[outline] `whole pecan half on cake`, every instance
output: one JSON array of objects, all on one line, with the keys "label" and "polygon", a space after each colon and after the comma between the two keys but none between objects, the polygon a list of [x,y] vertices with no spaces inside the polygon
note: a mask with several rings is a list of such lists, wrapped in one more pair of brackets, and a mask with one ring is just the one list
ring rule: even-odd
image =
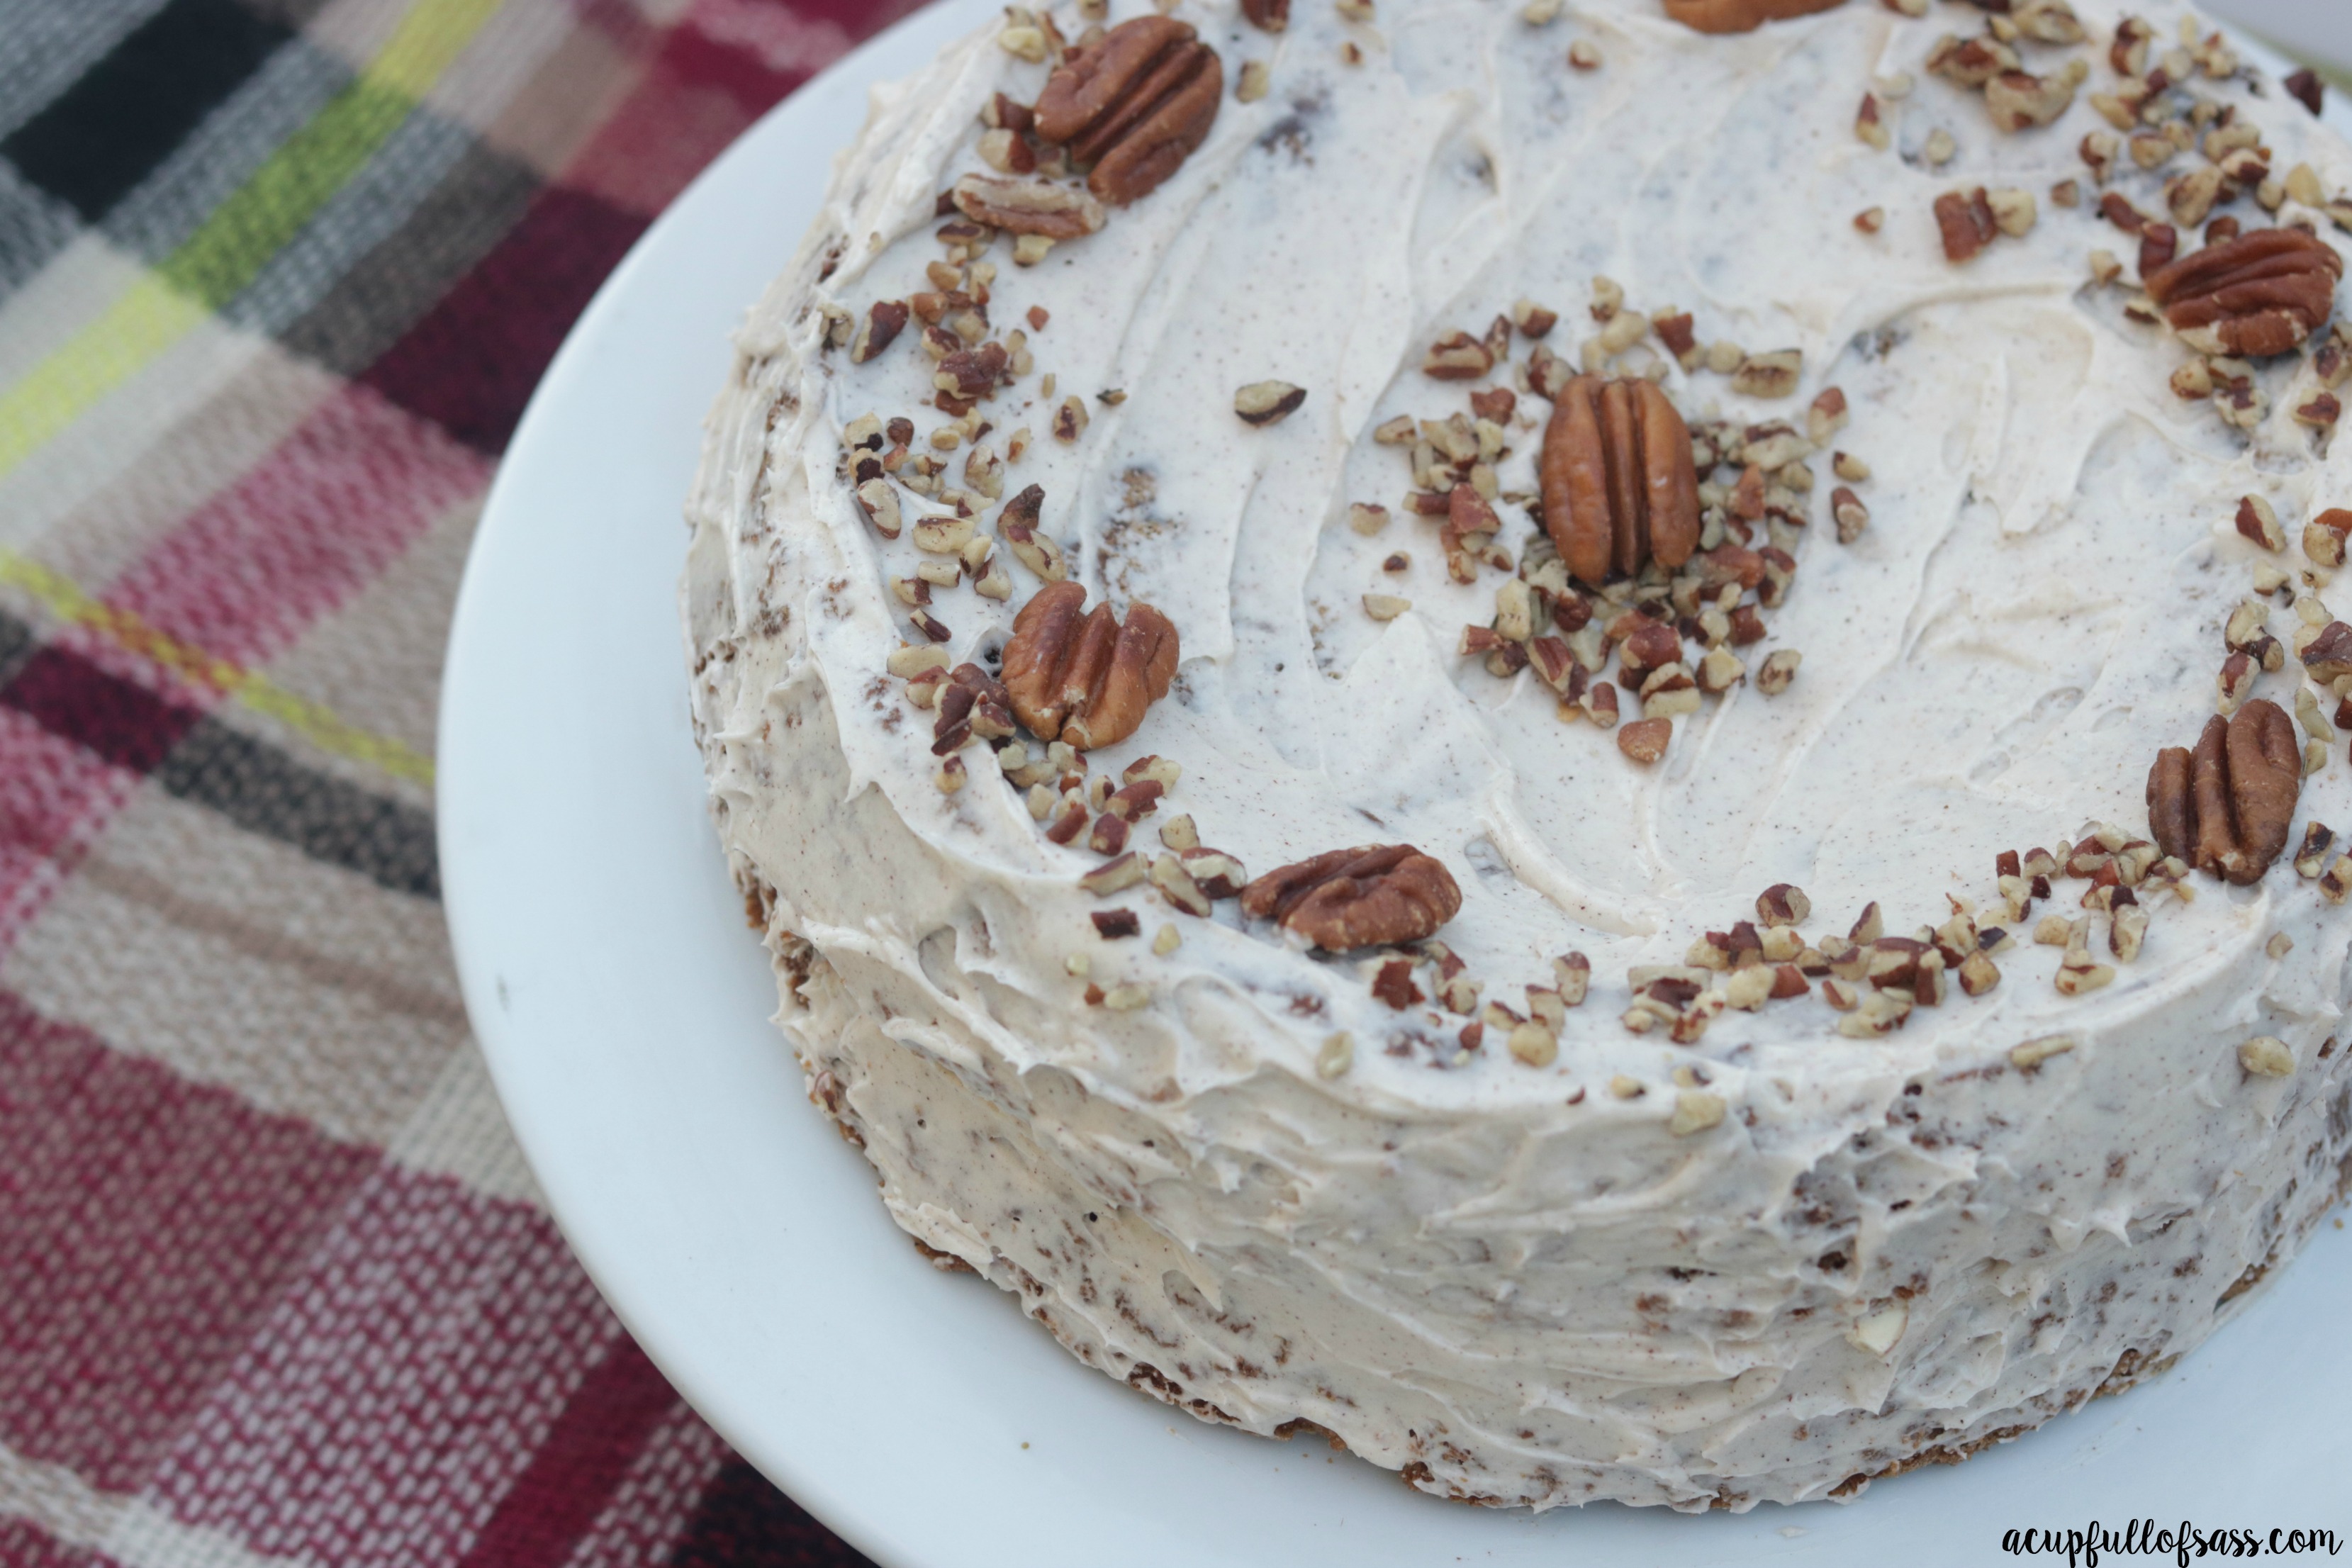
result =
[{"label": "whole pecan half on cake", "polygon": [[2294,723],[2275,703],[2259,699],[2244,703],[2231,719],[2210,718],[2194,751],[2170,747],[2160,752],[2147,779],[2147,794],[2152,830],[2162,851],[2239,886],[2257,881],[2285,848],[2303,776]]},{"label": "whole pecan half on cake", "polygon": [[1653,558],[1670,569],[1687,562],[1699,541],[1700,517],[1692,440],[1683,418],[1657,385],[1641,377],[1613,380],[1580,374],[1562,386],[1545,432],[1538,466],[1545,528],[1570,572],[1588,585],[1601,587],[1612,569],[1630,575]]},{"label": "whole pecan half on cake", "polygon": [[1022,724],[1045,741],[1062,740],[1080,752],[1116,742],[1136,732],[1150,702],[1166,695],[1180,660],[1179,637],[1173,626],[1153,607],[1139,601],[1132,604],[1122,625],[1106,603],[1085,610],[1086,589],[1075,582],[1048,583],[1019,612],[1003,658],[1001,681]]},{"label": "whole pecan half on cake", "polygon": [[2295,348],[2327,320],[2343,263],[2332,245],[2291,226],[2259,230],[2191,253],[2160,268],[2144,279],[2147,293],[2165,311],[2168,321],[2193,348],[2239,357],[2278,355]]},{"label": "whole pecan half on cake", "polygon": [[1834,8],[1844,0],[1664,0],[1664,9],[1669,17],[1702,33],[1723,34],[1752,31],[1768,21],[1785,19]]},{"label": "whole pecan half on cake", "polygon": [[1271,919],[1328,951],[1341,952],[1366,946],[1415,941],[1432,934],[1461,909],[1460,889],[1443,864],[1409,845],[1362,847],[1328,852],[1263,875],[1241,889],[1242,910],[1253,918]]},{"label": "whole pecan half on cake", "polygon": [[1126,205],[1154,190],[1202,142],[1216,117],[1222,95],[1223,66],[1216,52],[1198,41],[1192,26],[1162,16],[1146,16],[1121,23],[1089,47],[1072,51],[1051,75],[1034,109],[1034,132],[1046,144],[1065,144],[1077,165],[1090,167],[1087,188],[1111,205]]}]

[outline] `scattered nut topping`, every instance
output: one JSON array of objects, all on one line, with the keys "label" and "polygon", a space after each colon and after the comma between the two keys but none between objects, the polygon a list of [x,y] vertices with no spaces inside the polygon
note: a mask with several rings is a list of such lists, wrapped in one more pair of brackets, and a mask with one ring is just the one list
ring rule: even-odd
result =
[{"label": "scattered nut topping", "polygon": [[1958,265],[1972,259],[1991,243],[2000,229],[1987,191],[1981,186],[1969,192],[1954,191],[1938,195],[1934,203],[1934,212],[1948,260]]},{"label": "scattered nut topping", "polygon": [[2008,1057],[2012,1066],[2021,1070],[2033,1070],[2049,1059],[2072,1051],[2075,1046],[2075,1040],[2063,1036],[2047,1036],[2026,1041],[2011,1048]]},{"label": "scattered nut topping", "polygon": [[1791,349],[1746,355],[1731,372],[1731,390],[1739,395],[1762,399],[1776,399],[1795,394],[1801,375],[1802,357],[1800,350]]},{"label": "scattered nut topping", "polygon": [[1334,1079],[1346,1074],[1353,1063],[1354,1048],[1351,1036],[1343,1030],[1328,1036],[1318,1051],[1316,1062],[1318,1075],[1324,1079]]},{"label": "scattered nut topping", "polygon": [[1687,1136],[1714,1128],[1724,1121],[1727,1104],[1719,1095],[1704,1090],[1685,1089],[1677,1091],[1675,1110],[1667,1126],[1673,1136]]},{"label": "scattered nut topping", "polygon": [[2293,862],[2298,874],[2308,880],[2318,878],[2326,868],[2327,852],[2335,843],[2336,836],[2330,828],[2315,819],[2307,823],[2304,837]]},{"label": "scattered nut topping", "polygon": [[1602,64],[1602,58],[1597,47],[1586,40],[1580,39],[1572,44],[1568,52],[1568,61],[1571,68],[1586,71],[1596,69]]},{"label": "scattered nut topping", "polygon": [[2248,495],[2242,498],[2235,515],[2235,528],[2240,534],[2265,549],[2274,552],[2284,551],[2286,543],[2285,536],[2272,504],[2261,496]]},{"label": "scattered nut topping", "polygon": [[1066,578],[1066,569],[1060,548],[1046,535],[1038,522],[1045,494],[1042,488],[1032,484],[1005,504],[998,518],[997,530],[1015,557],[1033,573],[1048,583],[1060,583]]},{"label": "scattered nut topping", "polygon": [[1080,877],[1079,887],[1097,896],[1107,896],[1134,887],[1145,879],[1149,870],[1140,855],[1128,851],[1108,860]]},{"label": "scattered nut topping", "polygon": [[909,313],[907,304],[898,300],[877,300],[869,308],[867,315],[858,327],[852,342],[850,357],[854,363],[865,363],[877,357],[891,344],[908,323]]},{"label": "scattered nut topping", "polygon": [[1133,602],[1122,626],[1106,603],[1085,612],[1086,589],[1067,581],[1046,584],[1020,612],[1003,657],[1003,681],[1021,722],[1040,738],[1064,741],[1080,752],[1116,742],[1134,733],[1150,702],[1165,695],[1180,659],[1178,632],[1148,603]]},{"label": "scattered nut topping", "polygon": [[1240,890],[1243,910],[1252,918],[1271,920],[1328,951],[1341,952],[1371,945],[1416,941],[1429,936],[1459,910],[1462,896],[1453,878],[1441,863],[1409,846],[1372,846],[1328,852],[1261,876]]},{"label": "scattered nut topping", "polygon": [[1691,437],[1679,413],[1654,384],[1640,378],[1605,382],[1597,376],[1578,376],[1564,386],[1546,427],[1539,467],[1546,528],[1561,559],[1578,579],[1597,589],[1604,584],[1612,567],[1631,575],[1654,558],[1668,569],[1683,566],[1698,544],[1700,521]]},{"label": "scattered nut topping", "polygon": [[1439,380],[1475,379],[1487,374],[1494,366],[1496,356],[1485,342],[1462,331],[1456,331],[1431,345],[1423,363],[1423,374]]},{"label": "scattered nut topping", "polygon": [[1307,395],[1305,389],[1279,381],[1265,381],[1244,385],[1235,395],[1234,407],[1237,415],[1249,425],[1263,426],[1278,422],[1301,406]]},{"label": "scattered nut topping", "polygon": [[1223,69],[1217,53],[1197,40],[1193,27],[1163,16],[1142,16],[1120,24],[1093,45],[1072,50],[1048,79],[1034,109],[1034,124],[1041,142],[1066,146],[1075,164],[1088,169],[1087,189],[1103,203],[1120,207],[1141,198],[1168,178],[1205,139],[1220,108]]},{"label": "scattered nut topping", "polygon": [[2293,723],[2273,702],[2258,699],[2245,703],[2231,718],[2210,718],[2194,752],[2177,747],[2161,751],[2149,774],[2147,793],[2151,825],[2163,852],[2241,886],[2258,880],[2284,849],[2302,777]]},{"label": "scattered nut topping", "polygon": [[1236,100],[1244,103],[1255,102],[1264,99],[1270,89],[1270,68],[1266,61],[1253,59],[1244,63],[1239,73],[1235,92]]},{"label": "scattered nut topping", "polygon": [[1409,598],[1385,594],[1371,593],[1362,595],[1362,605],[1368,616],[1378,623],[1395,619],[1412,608],[1412,602]]},{"label": "scattered nut topping", "polygon": [[2257,1037],[2242,1042],[2236,1049],[2237,1058],[2242,1069],[2251,1076],[2284,1078],[2293,1076],[2295,1065],[2293,1053],[2284,1041],[2273,1037]]},{"label": "scattered nut topping", "polygon": [[2331,246],[2296,228],[2278,227],[2262,230],[2195,252],[2144,276],[2145,288],[2185,342],[2204,353],[2253,359],[2285,353],[2300,344],[2328,318],[2343,261]]},{"label": "scattered nut topping", "polygon": [[1664,755],[1671,737],[1672,719],[1664,717],[1645,717],[1622,725],[1617,731],[1617,743],[1621,752],[1630,759],[1643,765],[1654,764]]},{"label": "scattered nut topping", "polygon": [[2021,237],[2034,227],[2038,216],[2037,205],[2032,194],[2023,190],[2005,188],[1990,191],[1988,199],[1996,225],[2001,233],[2013,237]]},{"label": "scattered nut topping", "polygon": [[2339,856],[2320,877],[2316,883],[2317,890],[2330,903],[2342,904],[2352,892],[2352,856]]},{"label": "scattered nut topping", "polygon": [[1792,681],[1802,658],[1801,653],[1792,649],[1779,649],[1768,655],[1758,670],[1756,678],[1757,689],[1767,696],[1777,695],[1786,690]]}]

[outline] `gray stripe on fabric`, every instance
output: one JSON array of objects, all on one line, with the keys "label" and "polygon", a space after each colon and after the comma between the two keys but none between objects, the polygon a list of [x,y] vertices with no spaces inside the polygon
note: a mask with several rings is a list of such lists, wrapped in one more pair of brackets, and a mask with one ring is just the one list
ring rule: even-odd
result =
[{"label": "gray stripe on fabric", "polygon": [[341,375],[355,377],[363,373],[515,226],[541,185],[531,170],[477,143],[469,146],[402,225],[357,261],[310,310],[278,335],[286,349]]},{"label": "gray stripe on fabric", "polygon": [[275,336],[316,307],[355,264],[400,229],[475,143],[471,132],[425,110],[412,113],[358,173],[221,312],[229,320]]},{"label": "gray stripe on fabric", "polygon": [[354,79],[351,68],[299,38],[284,46],[107,215],[101,227],[118,245],[152,264],[161,261],[182,245],[285,143]]},{"label": "gray stripe on fabric", "polygon": [[152,775],[155,783],[179,798],[210,807],[247,831],[276,837],[314,858],[361,873],[390,889],[436,900],[441,896],[432,816],[303,765],[280,749],[238,731],[215,717],[200,721]]},{"label": "gray stripe on fabric", "polygon": [[162,0],[0,0],[0,138],[29,121],[165,3]]},{"label": "gray stripe on fabric", "polygon": [[22,179],[13,165],[0,160],[0,298],[4,298],[32,278],[70,242],[80,227],[79,217],[70,208]]}]

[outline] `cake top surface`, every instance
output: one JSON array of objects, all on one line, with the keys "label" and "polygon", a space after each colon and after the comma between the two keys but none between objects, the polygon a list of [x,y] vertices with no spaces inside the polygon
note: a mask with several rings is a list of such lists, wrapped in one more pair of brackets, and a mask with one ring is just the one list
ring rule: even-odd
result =
[{"label": "cake top surface", "polygon": [[[749,520],[698,534],[688,603],[698,644],[780,633],[757,676],[780,690],[821,683],[851,789],[887,805],[856,842],[810,844],[738,775],[718,783],[741,854],[802,870],[789,894],[810,941],[918,975],[929,938],[951,929],[961,1008],[1016,1062],[1056,1065],[1119,1097],[1210,1114],[1221,1088],[1277,1078],[1299,1108],[1705,1118],[1725,1106],[1838,1107],[1922,1070],[1999,1069],[2021,1045],[2122,1035],[2158,1015],[2226,1035],[2272,978],[2273,938],[2342,943],[2284,857],[2255,884],[2144,888],[2145,946],[2126,963],[2063,875],[2020,919],[1999,896],[1998,854],[2150,837],[2146,781],[2159,748],[2193,745],[2214,705],[2224,621],[2249,598],[2279,644],[2338,592],[2294,542],[2303,523],[2351,492],[2344,457],[2298,412],[2321,394],[2326,331],[2285,356],[2220,363],[2221,396],[2183,397],[2175,373],[2207,365],[2132,285],[2138,237],[2099,211],[2111,193],[2152,223],[2210,207],[2253,230],[2289,221],[2337,239],[2314,195],[2352,186],[2352,153],[2273,77],[2155,6],[2143,71],[2185,57],[2169,98],[2191,141],[2143,169],[2097,98],[2125,89],[2121,6],[2083,0],[2080,41],[2007,40],[2054,122],[2013,132],[1939,39],[1987,36],[1980,13],[1950,4],[1920,19],[1862,3],[1730,37],[1701,37],[1639,0],[1552,8],[1381,0],[1344,12],[1302,2],[1275,35],[1222,5],[1174,11],[1220,58],[1223,96],[1207,136],[1155,190],[1020,265],[1009,233],[958,261],[938,197],[965,177],[1006,178],[999,101],[1036,104],[1052,71],[1022,12],[882,93],[808,249],[743,330],[746,394],[726,402],[695,515]],[[1150,862],[1175,816],[1255,875],[1351,845],[1412,844],[1445,866],[1462,898],[1437,936],[1456,964],[1402,944],[1331,954],[1222,899],[1206,919],[1178,911],[1148,880],[1099,895],[1080,884],[1107,857],[1055,841],[983,746],[951,792],[891,656],[919,647],[992,668],[1042,578],[997,544],[1003,597],[919,578],[916,524],[967,505],[979,539],[1027,486],[1043,489],[1038,523],[1088,602],[1156,607],[1181,637],[1175,679],[1132,736],[1086,755],[1094,777],[1152,755],[1182,772],[1128,845]],[[1795,575],[1770,607],[1734,594],[1764,630],[1645,766],[1531,668],[1462,652],[1531,579],[1571,596],[1537,521],[1548,353],[1557,365],[1655,380],[1721,465],[1700,471],[1716,541],[1784,550]],[[1881,1037],[1846,1038],[1821,973],[1801,995],[1712,1013],[1684,1043],[1633,992],[1784,884],[1803,889],[1816,952],[1875,902],[1890,937],[1972,918],[2012,931],[1997,989],[1918,1006]],[[875,303],[972,290],[987,267],[984,340],[1010,346],[1008,371],[968,416],[942,412],[920,309],[896,342],[861,361]],[[1375,433],[1459,415],[1471,451],[1444,479],[1484,467],[1501,556],[1451,572],[1417,450]],[[907,531],[884,539],[853,492],[869,416],[909,422],[930,495],[888,479]],[[1537,1066],[1504,1047],[1571,952],[1590,962],[1591,993]],[[1948,254],[1937,198],[1984,191],[1999,221],[1979,255]],[[2229,125],[2255,128],[2272,191],[2203,174]],[[1454,332],[1504,352],[1486,375],[1439,380],[1423,362]],[[2304,781],[2296,819],[2345,820],[2342,754]],[[2058,912],[2109,980],[2061,992],[2068,949],[2031,940]],[[1305,391],[1295,409],[1263,426],[1236,416],[1236,394],[1269,382]],[[1410,951],[1411,1005],[1375,995],[1381,962]],[[2245,497],[2283,520],[2283,552],[2241,533]],[[2292,710],[2302,677],[2292,653],[2252,689]],[[1768,515],[1737,519],[1742,470],[1769,468]],[[1766,694],[1765,655],[1801,653],[1794,679]],[[1635,595],[1582,595],[1606,627]],[[1659,326],[1686,313],[1695,352],[1678,356]],[[1137,935],[1106,939],[1097,914],[1133,911]],[[1842,531],[1833,489],[1867,514]]]}]

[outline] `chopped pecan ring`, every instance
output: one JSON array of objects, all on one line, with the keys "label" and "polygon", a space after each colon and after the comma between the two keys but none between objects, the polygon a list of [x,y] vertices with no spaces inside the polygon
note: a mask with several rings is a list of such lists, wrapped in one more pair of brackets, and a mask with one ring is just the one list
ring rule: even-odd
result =
[{"label": "chopped pecan ring", "polygon": [[1166,695],[1179,661],[1179,634],[1155,608],[1139,601],[1131,605],[1123,626],[1105,603],[1085,611],[1086,589],[1076,582],[1062,581],[1046,584],[1019,612],[1003,658],[1001,681],[1022,724],[1045,741],[1062,740],[1080,752],[1112,743],[1135,733],[1150,702]]},{"label": "chopped pecan ring", "polygon": [[1077,165],[1091,166],[1087,187],[1107,204],[1125,206],[1165,181],[1204,140],[1218,113],[1222,95],[1223,66],[1215,51],[1198,42],[1192,26],[1162,16],[1145,16],[1119,24],[1090,47],[1071,51],[1049,79],[1034,109],[1034,132],[1043,142],[1066,144]]},{"label": "chopped pecan ring", "polygon": [[1790,18],[1837,7],[1844,0],[1664,0],[1667,16],[1702,33],[1721,34],[1752,31],[1768,21]]},{"label": "chopped pecan ring", "polygon": [[2167,320],[2193,347],[2239,357],[2261,357],[2286,353],[2300,344],[2328,318],[2343,262],[2331,245],[2294,227],[2277,227],[2254,231],[2220,245],[2209,246],[2160,268],[2144,279],[2147,293],[2165,310]]},{"label": "chopped pecan ring", "polygon": [[1656,384],[1639,377],[1611,381],[1582,374],[1562,386],[1545,432],[1538,468],[1545,528],[1572,574],[1598,588],[1614,570],[1631,575],[1653,557],[1670,569],[1686,563],[1698,542],[1700,520],[1692,439],[1683,418]]},{"label": "chopped pecan ring", "polygon": [[2257,881],[2285,848],[2303,774],[2294,723],[2275,703],[2260,699],[2244,703],[2230,720],[2210,718],[2193,753],[2182,747],[2161,750],[2148,777],[2147,791],[2151,826],[2162,851],[2240,886]]},{"label": "chopped pecan ring", "polygon": [[1409,845],[1364,847],[1328,852],[1265,874],[1241,889],[1242,908],[1252,918],[1271,919],[1328,951],[1341,952],[1366,946],[1415,941],[1432,934],[1460,910],[1461,891],[1443,864]]}]

